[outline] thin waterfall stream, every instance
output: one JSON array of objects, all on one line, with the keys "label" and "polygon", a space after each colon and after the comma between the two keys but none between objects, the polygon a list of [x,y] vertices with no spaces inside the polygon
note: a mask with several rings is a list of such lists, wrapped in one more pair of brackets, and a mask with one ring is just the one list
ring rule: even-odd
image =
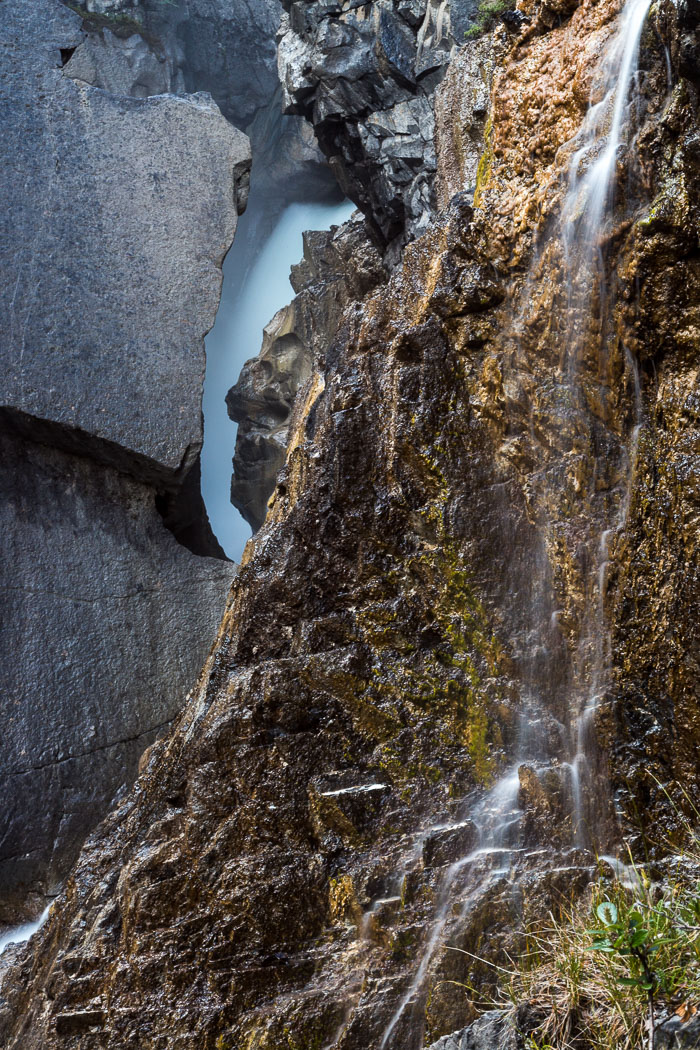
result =
[{"label": "thin waterfall stream", "polygon": [[[431,964],[440,946],[450,939],[450,916],[466,917],[472,900],[497,878],[509,879],[514,865],[529,855],[518,837],[520,770],[525,763],[536,770],[557,767],[560,775],[568,776],[572,808],[572,847],[589,848],[592,837],[588,822],[595,807],[586,807],[586,795],[593,790],[593,720],[610,671],[610,640],[605,624],[605,588],[611,538],[626,525],[642,417],[639,370],[633,355],[625,348],[624,357],[633,390],[633,424],[626,440],[626,471],[617,505],[601,533],[590,541],[595,548],[579,653],[574,656],[587,681],[585,688],[569,697],[569,727],[561,726],[563,755],[548,754],[537,728],[545,712],[536,691],[522,699],[516,760],[480,801],[465,800],[455,823],[474,822],[475,841],[463,856],[448,866],[439,886],[433,912],[414,971],[402,998],[381,1035],[380,1050],[416,1050],[422,1045],[423,1025],[411,1021],[423,1015]],[[604,359],[612,299],[601,243],[613,216],[617,170],[622,148],[631,145],[630,99],[636,76],[640,39],[651,0],[627,0],[620,12],[617,25],[594,76],[589,107],[580,130],[568,147],[572,149],[562,210],[544,246],[564,255],[563,286],[558,290],[565,316],[561,346],[565,380],[574,396],[578,397],[581,344],[585,335],[594,328],[599,357]],[[437,827],[421,829],[405,858],[405,871],[397,873],[396,885],[419,858],[424,841]],[[525,293],[532,294],[534,265],[525,283]],[[609,863],[622,867],[621,862],[609,857]]]},{"label": "thin waterfall stream", "polygon": [[[614,302],[612,283],[606,272],[602,245],[614,217],[617,166],[622,148],[630,149],[632,121],[628,119],[628,109],[634,105],[631,89],[636,76],[640,40],[651,0],[627,0],[619,17],[619,26],[605,51],[598,74],[594,77],[591,102],[582,126],[573,143],[576,148],[569,165],[568,184],[560,221],[566,283],[566,315],[565,370],[573,393],[578,394],[581,345],[587,333],[593,330],[599,346],[599,359],[604,368]],[[578,709],[572,712],[572,757],[570,763],[574,809],[574,838],[580,848],[589,845],[595,828],[586,825],[595,824],[592,776],[593,729],[595,716],[609,679],[611,656],[605,612],[606,577],[611,537],[623,531],[629,510],[629,496],[634,475],[642,415],[639,367],[631,352],[624,347],[624,361],[631,377],[634,401],[633,422],[627,446],[624,488],[616,511],[595,540],[591,586],[578,657],[587,685],[581,696]]]},{"label": "thin waterfall stream", "polygon": [[27,941],[41,928],[48,917],[50,909],[50,905],[48,905],[39,917],[33,922],[27,923],[11,929],[0,935],[0,955],[7,948],[13,945],[23,943]]}]

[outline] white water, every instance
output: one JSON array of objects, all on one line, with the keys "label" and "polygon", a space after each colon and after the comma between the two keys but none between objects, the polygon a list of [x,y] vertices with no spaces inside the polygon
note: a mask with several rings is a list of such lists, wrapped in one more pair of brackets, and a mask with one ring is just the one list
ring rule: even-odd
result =
[{"label": "white water", "polygon": [[[503,776],[474,809],[470,816],[478,830],[478,845],[467,854],[448,866],[438,889],[437,903],[430,930],[417,970],[398,1006],[382,1035],[380,1050],[385,1050],[392,1046],[392,1039],[406,1009],[420,997],[435,952],[441,943],[448,920],[454,911],[456,882],[462,879],[462,915],[466,913],[474,895],[483,892],[488,882],[507,874],[518,851],[509,840],[511,829],[520,822],[517,802],[519,787],[518,771],[516,766]],[[431,832],[464,825],[462,820],[451,824],[441,824],[424,830],[418,838],[419,848]]]},{"label": "white water", "polygon": [[[599,69],[594,75],[589,108],[579,131],[573,141],[576,148],[569,165],[568,186],[561,217],[560,227],[565,256],[568,288],[567,314],[568,318],[569,366],[575,368],[576,358],[574,351],[589,326],[580,322],[596,313],[600,318],[605,312],[605,279],[601,249],[601,242],[608,221],[612,215],[617,168],[621,147],[629,144],[630,122],[627,118],[633,80],[636,75],[640,39],[651,0],[627,0],[620,14],[618,27],[605,50]],[[597,290],[600,300],[596,309],[590,295]]]},{"label": "white water", "polygon": [[0,954],[10,945],[23,943],[30,939],[31,936],[40,929],[48,917],[50,908],[49,904],[36,921],[28,923],[8,931],[0,936]]},{"label": "white water", "polygon": [[[559,223],[554,233],[564,253],[564,287],[566,315],[564,352],[570,386],[577,385],[578,346],[590,323],[600,321],[601,334],[605,331],[606,283],[601,242],[613,209],[619,150],[630,140],[629,99],[636,72],[639,43],[650,0],[627,0],[595,77],[590,107],[574,143],[565,198]],[[418,1044],[420,1032],[402,1033],[401,1022],[408,1023],[407,1011],[424,997],[433,959],[448,935],[448,924],[459,902],[461,918],[465,918],[473,898],[494,878],[506,876],[517,861],[519,764],[526,761],[536,768],[552,759],[537,753],[540,700],[533,683],[533,690],[523,689],[518,764],[509,770],[470,815],[480,828],[479,847],[448,867],[438,888],[437,901],[418,964],[399,1004],[381,1036],[380,1050],[401,1050]],[[563,765],[569,771],[573,806],[572,822],[575,842],[583,846],[585,838],[584,792],[593,790],[590,764],[593,721],[610,667],[610,639],[605,627],[605,589],[611,537],[626,524],[641,421],[641,394],[637,364],[628,352],[625,358],[633,380],[635,421],[628,446],[626,483],[614,521],[597,540],[588,610],[583,627],[588,684],[578,702],[573,697],[571,760]],[[622,872],[621,862],[605,858]],[[599,353],[606,354],[603,337]]]},{"label": "white water", "polygon": [[[566,363],[572,389],[578,382],[578,348],[592,324],[599,327],[601,364],[606,356],[607,324],[612,312],[612,296],[607,284],[602,245],[612,219],[618,166],[622,149],[630,145],[635,120],[628,119],[633,108],[632,89],[637,72],[640,40],[651,0],[628,0],[619,17],[619,24],[603,55],[599,71],[594,75],[590,106],[574,142],[577,147],[571,159],[560,227],[564,253],[567,288]],[[591,763],[594,718],[608,683],[611,661],[609,632],[606,628],[605,595],[610,537],[624,528],[627,519],[642,415],[641,390],[637,361],[625,350],[625,361],[633,382],[635,422],[630,436],[624,493],[612,528],[605,528],[598,540],[593,561],[590,595],[579,655],[579,666],[587,669],[588,686],[580,700],[573,727],[573,757],[570,764],[573,796],[575,840],[578,846],[586,845],[592,829],[586,826],[585,797],[593,791]]]},{"label": "white water", "polygon": [[262,342],[263,328],[279,309],[290,302],[294,294],[289,281],[290,268],[303,257],[303,231],[322,230],[344,223],[356,208],[350,201],[339,204],[293,203],[287,207],[257,256],[251,261],[249,239],[242,235],[241,226],[256,219],[254,201],[241,218],[237,237],[223,265],[224,281],[221,302],[215,324],[206,340],[206,375],[203,394],[204,440],[201,460],[202,492],[212,529],[228,557],[238,561],[251,534],[251,528],[230,502],[231,466],[238,425],[229,419],[225,402],[226,393],[236,381],[245,362],[258,355]]}]

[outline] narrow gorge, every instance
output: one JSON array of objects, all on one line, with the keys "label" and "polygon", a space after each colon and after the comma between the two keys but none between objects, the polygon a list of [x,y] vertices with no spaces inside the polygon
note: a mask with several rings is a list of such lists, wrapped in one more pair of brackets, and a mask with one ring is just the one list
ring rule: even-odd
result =
[{"label": "narrow gorge", "polygon": [[5,133],[2,323],[4,366],[3,748],[0,853],[0,1046],[5,1050],[675,1050],[700,1046],[700,565],[700,3],[692,0],[0,0],[0,85]]}]

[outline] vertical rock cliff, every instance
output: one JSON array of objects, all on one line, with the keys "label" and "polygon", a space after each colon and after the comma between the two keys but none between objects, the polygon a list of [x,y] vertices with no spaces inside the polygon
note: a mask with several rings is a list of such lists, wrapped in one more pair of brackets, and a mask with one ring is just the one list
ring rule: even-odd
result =
[{"label": "vertical rock cliff", "polygon": [[0,248],[2,355],[2,585],[1,686],[4,730],[0,752],[0,921],[11,922],[25,911],[40,910],[36,897],[55,891],[90,828],[104,815],[117,790],[133,780],[139,755],[179,710],[213,640],[232,574],[208,526],[198,487],[204,335],[213,323],[221,285],[221,264],[245,201],[250,154],[246,138],[228,123],[208,96],[166,95],[171,75],[138,33],[128,38],[87,31],[80,17],[55,0],[30,5],[10,0],[0,11],[2,42],[0,81],[5,162],[1,168],[4,232]]},{"label": "vertical rock cliff", "polygon": [[[582,891],[597,869],[599,851],[616,852],[625,834],[636,848],[659,849],[647,834],[653,821],[668,820],[665,797],[647,771],[695,796],[698,788],[698,422],[700,175],[698,116],[700,14],[695,3],[657,3],[646,20],[626,112],[624,148],[613,156],[615,191],[596,230],[590,285],[571,262],[572,161],[605,84],[604,64],[622,24],[618,0],[521,1],[515,19],[453,52],[451,41],[430,92],[415,88],[421,31],[438,44],[436,5],[292,3],[280,48],[288,103],[309,113],[322,147],[367,217],[318,244],[336,267],[342,316],[325,319],[313,244],[297,277],[300,293],[232,394],[233,407],[278,412],[287,447],[267,513],[236,577],[216,643],[174,731],[148,749],[135,787],[91,837],[42,931],[9,959],[1,982],[0,1037],[8,1049],[146,1046],[206,1050],[417,1050],[473,1021],[476,1008],[461,984],[491,988],[496,965],[518,948],[524,923]],[[375,126],[388,130],[390,177],[371,184]],[[272,377],[291,349],[303,360],[295,390]]]}]

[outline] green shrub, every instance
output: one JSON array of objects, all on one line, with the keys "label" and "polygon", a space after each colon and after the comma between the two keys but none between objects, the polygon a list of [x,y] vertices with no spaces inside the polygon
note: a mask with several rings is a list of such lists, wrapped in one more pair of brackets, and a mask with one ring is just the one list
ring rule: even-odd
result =
[{"label": "green shrub", "polygon": [[635,885],[601,879],[592,888],[592,903],[576,907],[528,932],[531,949],[523,959],[514,962],[507,999],[515,1003],[529,1002],[544,1020],[530,1038],[531,1048],[564,1050],[572,1046],[601,1050],[638,1050],[645,1045],[652,1048],[655,1024],[661,1010],[693,1011],[700,1000],[700,886],[685,858],[677,858],[673,876],[658,884],[649,880],[642,871],[636,873]]},{"label": "green shrub", "polygon": [[502,14],[515,9],[515,0],[480,0],[477,10],[475,23],[464,34],[465,40],[475,39],[493,30],[496,26]]}]

